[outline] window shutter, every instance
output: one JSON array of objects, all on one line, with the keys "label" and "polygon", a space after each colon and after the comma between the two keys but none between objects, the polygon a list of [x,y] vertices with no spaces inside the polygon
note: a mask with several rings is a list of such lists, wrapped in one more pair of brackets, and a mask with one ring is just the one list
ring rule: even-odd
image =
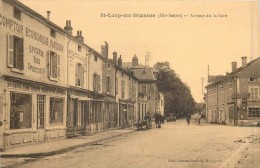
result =
[{"label": "window shutter", "polygon": [[96,76],[97,75],[93,74],[93,90],[96,91]]},{"label": "window shutter", "polygon": [[57,55],[57,77],[59,80],[60,76],[60,55]]},{"label": "window shutter", "polygon": [[98,75],[98,90],[99,92],[101,88],[100,85],[100,75]]},{"label": "window shutter", "polygon": [[24,68],[24,44],[23,46],[24,42],[23,44],[23,39],[20,39],[19,42],[19,47],[20,45],[19,51],[20,49],[19,62],[19,67],[22,71]]},{"label": "window shutter", "polygon": [[76,67],[75,80],[75,85],[78,86],[78,74],[79,68],[79,64],[77,62]]},{"label": "window shutter", "polygon": [[84,70],[84,66],[82,66],[82,75],[81,79],[82,87],[84,87],[84,74],[85,76]]},{"label": "window shutter", "polygon": [[48,56],[47,54],[48,62],[48,74],[50,78],[52,75],[51,76],[52,72],[52,60],[51,56],[52,58],[51,51],[48,51]]},{"label": "window shutter", "polygon": [[14,61],[14,50],[13,52],[14,44],[14,40],[13,35],[9,34],[7,38],[8,48],[8,50],[7,57],[8,55],[7,62],[8,67],[13,67]]}]

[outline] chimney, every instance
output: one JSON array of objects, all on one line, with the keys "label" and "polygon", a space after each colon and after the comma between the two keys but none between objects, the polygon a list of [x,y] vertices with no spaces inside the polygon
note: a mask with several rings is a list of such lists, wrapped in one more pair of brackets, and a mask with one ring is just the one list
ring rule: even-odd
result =
[{"label": "chimney", "polygon": [[117,64],[117,53],[115,52],[113,52],[113,61],[116,66]]},{"label": "chimney", "polygon": [[106,58],[108,58],[108,44],[105,40],[105,45],[101,45],[101,55],[105,57]]},{"label": "chimney", "polygon": [[122,59],[120,54],[120,57],[118,59],[118,66],[121,67],[122,67]]},{"label": "chimney", "polygon": [[47,19],[50,20],[50,15],[51,11],[47,11]]},{"label": "chimney", "polygon": [[84,43],[84,37],[82,35],[82,31],[77,31],[77,36],[74,37],[79,41],[79,42]]},{"label": "chimney", "polygon": [[138,66],[138,59],[136,55],[134,55],[134,57],[132,59],[132,66]]},{"label": "chimney", "polygon": [[242,67],[245,67],[247,63],[247,58],[248,57],[244,56],[240,58],[242,58]]},{"label": "chimney", "polygon": [[71,25],[71,21],[69,20],[66,21],[66,27],[65,25],[64,29],[68,34],[72,35],[72,31],[73,29]]},{"label": "chimney", "polygon": [[232,72],[234,72],[237,68],[237,62],[232,62]]}]

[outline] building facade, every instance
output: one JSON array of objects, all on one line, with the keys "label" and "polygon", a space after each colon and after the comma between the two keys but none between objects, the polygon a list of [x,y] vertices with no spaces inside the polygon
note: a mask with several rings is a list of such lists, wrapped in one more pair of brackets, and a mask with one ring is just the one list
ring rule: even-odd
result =
[{"label": "building facade", "polygon": [[49,21],[49,20],[37,14],[29,8],[17,1],[5,0],[2,3],[0,17],[0,53],[1,57],[0,68],[0,96],[1,94],[0,118],[2,125],[0,128],[0,148],[8,147],[25,144],[66,137],[66,128],[67,94],[66,90],[67,78],[67,66],[61,66],[67,63],[66,52],[67,54],[65,31]]},{"label": "building facade", "polygon": [[101,46],[101,52],[97,51],[86,44],[80,29],[74,37],[71,21],[67,20],[64,29],[50,21],[50,12],[47,12],[47,19],[16,0],[0,0],[0,55],[1,59],[0,66],[0,149],[21,145],[64,138],[72,136],[93,134],[103,130],[120,127],[122,128],[133,126],[139,119],[143,119],[147,111],[163,113],[164,106],[163,95],[158,92],[153,74],[152,68],[144,67],[133,68],[129,69],[124,67],[121,56],[117,59],[117,53],[113,52],[113,58],[109,60],[109,47],[107,42]]},{"label": "building facade", "polygon": [[219,76],[216,78],[210,78],[213,79],[206,87],[207,91],[206,100],[206,118],[208,122],[213,123],[218,123],[222,124],[243,126],[246,125],[253,125],[254,122],[260,122],[260,100],[259,96],[260,80],[260,59],[258,58],[248,63],[247,62],[247,57],[242,57],[242,67],[237,68],[237,62],[232,62],[232,72],[228,73],[224,76]]}]

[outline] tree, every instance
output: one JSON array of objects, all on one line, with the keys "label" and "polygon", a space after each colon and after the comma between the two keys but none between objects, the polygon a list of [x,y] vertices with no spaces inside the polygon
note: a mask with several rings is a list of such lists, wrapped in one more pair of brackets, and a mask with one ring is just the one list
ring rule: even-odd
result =
[{"label": "tree", "polygon": [[165,97],[165,114],[167,115],[171,113],[175,113],[176,115],[180,117],[185,116],[187,112],[191,113],[194,111],[195,103],[195,102],[191,94],[189,86],[187,84],[183,83],[179,77],[171,67],[169,62],[157,62],[154,66],[154,67],[157,71],[156,75],[157,83],[158,90],[163,93],[164,93]]}]

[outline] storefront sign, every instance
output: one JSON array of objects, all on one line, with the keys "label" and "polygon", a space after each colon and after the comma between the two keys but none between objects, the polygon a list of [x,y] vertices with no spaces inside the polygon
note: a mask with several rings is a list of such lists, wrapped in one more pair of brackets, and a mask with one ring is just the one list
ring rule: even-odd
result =
[{"label": "storefront sign", "polygon": [[7,28],[11,30],[20,34],[23,34],[23,25],[22,25],[15,21],[9,18],[4,16],[1,14],[0,15],[0,26],[6,27]]},{"label": "storefront sign", "polygon": [[10,88],[25,90],[35,91],[44,92],[53,93],[57,94],[66,95],[66,90],[64,89],[59,88],[55,87],[51,87],[36,85],[32,85],[19,83],[13,82],[7,82],[7,87]]}]

